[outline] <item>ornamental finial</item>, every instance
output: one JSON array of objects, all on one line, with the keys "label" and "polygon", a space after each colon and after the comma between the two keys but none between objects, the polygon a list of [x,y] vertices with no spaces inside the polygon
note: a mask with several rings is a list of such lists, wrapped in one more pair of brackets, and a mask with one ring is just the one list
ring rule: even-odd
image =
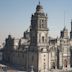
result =
[{"label": "ornamental finial", "polygon": [[39,1],[39,6],[40,4],[40,0]]}]

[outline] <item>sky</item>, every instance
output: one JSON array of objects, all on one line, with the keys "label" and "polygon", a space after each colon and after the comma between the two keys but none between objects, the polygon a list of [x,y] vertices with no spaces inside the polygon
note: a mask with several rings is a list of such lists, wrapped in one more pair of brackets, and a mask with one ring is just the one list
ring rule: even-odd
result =
[{"label": "sky", "polygon": [[[39,3],[39,0],[0,0],[0,43],[3,43],[5,39],[6,38],[7,38],[10,33],[12,36],[13,37],[18,38],[22,37],[25,30],[27,30],[27,29],[30,25],[31,24],[30,19],[31,21],[31,15],[35,12],[37,4]],[[72,0],[40,0],[40,2],[44,9],[44,12],[48,14],[48,24],[49,32],[49,36],[54,37],[60,36],[60,31],[63,30],[63,29],[65,25],[68,30],[70,33],[71,26],[70,28],[71,24],[70,24],[72,17]]]}]

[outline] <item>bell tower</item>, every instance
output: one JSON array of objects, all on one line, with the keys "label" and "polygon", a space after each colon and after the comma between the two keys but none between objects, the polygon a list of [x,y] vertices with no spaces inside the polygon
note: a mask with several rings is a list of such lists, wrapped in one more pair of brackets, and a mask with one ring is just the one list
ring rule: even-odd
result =
[{"label": "bell tower", "polygon": [[[48,20],[47,14],[44,13],[42,5],[40,5],[40,1],[36,8],[36,12],[31,16],[31,34],[30,35],[31,39],[31,43],[32,45],[36,45],[42,42],[46,42],[47,38],[48,31],[47,24],[47,18]],[[42,35],[45,35],[45,37],[43,36]],[[40,37],[42,36],[42,38]]]},{"label": "bell tower", "polygon": [[48,33],[47,22],[47,18],[48,20],[47,13],[46,15],[43,9],[43,7],[40,3],[39,1],[39,3],[36,7],[36,10],[34,14],[32,14],[31,19],[31,28],[30,33],[31,45],[31,49],[30,47],[31,51],[33,48],[33,52],[36,52],[33,54],[35,58],[34,59],[36,60],[32,61],[36,64],[33,64],[33,65],[35,69],[36,67],[37,71],[46,72],[48,69]]}]

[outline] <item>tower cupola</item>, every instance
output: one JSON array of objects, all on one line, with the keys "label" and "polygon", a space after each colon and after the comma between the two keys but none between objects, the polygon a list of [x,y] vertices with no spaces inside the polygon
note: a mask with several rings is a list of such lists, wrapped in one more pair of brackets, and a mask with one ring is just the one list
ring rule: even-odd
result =
[{"label": "tower cupola", "polygon": [[65,32],[69,31],[68,30],[66,27],[66,25],[63,30]]},{"label": "tower cupola", "polygon": [[36,13],[43,13],[43,7],[44,6],[40,5],[40,1],[36,8]]},{"label": "tower cupola", "polygon": [[63,30],[62,32],[61,30],[61,38],[68,38],[68,28],[67,30],[66,25]]}]

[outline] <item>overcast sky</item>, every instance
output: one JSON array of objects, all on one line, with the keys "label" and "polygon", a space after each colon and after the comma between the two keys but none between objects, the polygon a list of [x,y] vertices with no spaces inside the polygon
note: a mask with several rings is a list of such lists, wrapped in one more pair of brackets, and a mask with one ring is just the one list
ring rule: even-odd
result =
[{"label": "overcast sky", "polygon": [[[31,22],[30,23],[31,18],[31,14],[35,12],[36,7],[39,1],[37,0],[0,0],[0,43],[4,42],[5,38],[7,38],[7,37],[10,33],[13,37],[18,38],[22,37],[23,36],[23,32],[29,27]],[[72,0],[40,0],[41,4],[43,7],[44,8],[44,12],[48,14],[48,24],[49,32],[49,36],[56,37],[60,35],[60,31],[64,28],[64,12],[65,14],[65,24],[68,30],[70,31],[70,24],[72,17]]]}]

